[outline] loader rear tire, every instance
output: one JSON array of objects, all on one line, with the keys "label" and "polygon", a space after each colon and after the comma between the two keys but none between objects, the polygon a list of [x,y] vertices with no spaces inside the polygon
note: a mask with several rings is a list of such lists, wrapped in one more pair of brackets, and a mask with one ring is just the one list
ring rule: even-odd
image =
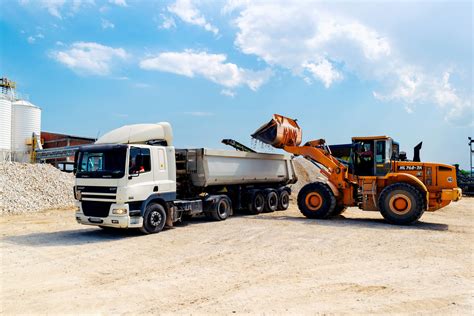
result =
[{"label": "loader rear tire", "polygon": [[383,189],[379,197],[378,204],[380,211],[385,220],[392,224],[401,225],[407,225],[417,221],[423,214],[426,207],[422,193],[415,187],[406,183],[397,183],[390,185]]},{"label": "loader rear tire", "polygon": [[336,217],[340,215],[344,212],[346,211],[347,207],[346,207],[342,205],[336,205],[336,207],[334,209],[333,213],[331,215],[332,217]]},{"label": "loader rear tire", "polygon": [[336,199],[330,188],[325,184],[320,182],[316,182],[305,185],[300,191],[297,198],[298,206],[301,213],[308,218],[317,219],[325,219],[331,216],[333,212],[336,205]]}]

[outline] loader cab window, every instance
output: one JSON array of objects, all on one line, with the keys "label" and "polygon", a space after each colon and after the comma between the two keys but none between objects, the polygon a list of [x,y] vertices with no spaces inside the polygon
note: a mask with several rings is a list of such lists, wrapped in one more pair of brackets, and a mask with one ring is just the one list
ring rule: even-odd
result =
[{"label": "loader cab window", "polygon": [[353,157],[354,169],[356,175],[367,176],[374,175],[374,140],[368,140],[366,141],[361,141],[354,143]]},{"label": "loader cab window", "polygon": [[150,151],[148,148],[130,147],[129,170],[129,175],[143,173],[151,171],[151,166]]}]

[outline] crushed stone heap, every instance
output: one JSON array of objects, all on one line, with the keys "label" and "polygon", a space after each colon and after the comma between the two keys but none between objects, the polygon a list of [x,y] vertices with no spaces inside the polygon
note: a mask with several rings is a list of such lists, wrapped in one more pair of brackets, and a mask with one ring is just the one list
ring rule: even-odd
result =
[{"label": "crushed stone heap", "polygon": [[48,164],[36,164],[5,162],[0,162],[0,215],[29,213],[49,209],[66,208],[74,206],[73,188],[74,184],[74,176],[70,173],[63,172]]}]

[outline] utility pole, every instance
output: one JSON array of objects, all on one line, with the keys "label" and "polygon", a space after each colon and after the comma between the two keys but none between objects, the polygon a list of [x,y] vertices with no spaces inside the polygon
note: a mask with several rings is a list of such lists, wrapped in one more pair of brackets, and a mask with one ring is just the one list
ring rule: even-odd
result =
[{"label": "utility pole", "polygon": [[472,179],[474,171],[473,166],[473,156],[474,152],[473,147],[473,141],[471,137],[468,137],[470,149],[470,173],[471,179]]}]

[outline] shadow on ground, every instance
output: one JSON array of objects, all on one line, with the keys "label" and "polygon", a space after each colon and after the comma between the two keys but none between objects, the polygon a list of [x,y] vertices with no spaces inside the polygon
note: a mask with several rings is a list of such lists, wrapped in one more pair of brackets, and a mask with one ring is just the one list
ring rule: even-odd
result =
[{"label": "shadow on ground", "polygon": [[9,236],[2,238],[2,241],[20,245],[45,247],[52,246],[82,245],[83,244],[109,242],[119,240],[125,238],[130,238],[142,236],[138,230],[117,229],[111,230],[105,230],[98,228],[89,228],[87,229],[81,229],[50,232],[42,232],[16,236]]},{"label": "shadow on ground", "polygon": [[445,224],[420,221],[404,226],[391,224],[382,219],[368,218],[347,218],[342,215],[331,219],[310,219],[302,217],[296,217],[283,215],[279,216],[263,214],[254,218],[257,220],[272,220],[281,221],[279,220],[300,222],[304,224],[313,225],[328,226],[341,227],[356,226],[364,228],[375,229],[407,230],[421,230],[444,231],[449,231],[449,225]]}]

